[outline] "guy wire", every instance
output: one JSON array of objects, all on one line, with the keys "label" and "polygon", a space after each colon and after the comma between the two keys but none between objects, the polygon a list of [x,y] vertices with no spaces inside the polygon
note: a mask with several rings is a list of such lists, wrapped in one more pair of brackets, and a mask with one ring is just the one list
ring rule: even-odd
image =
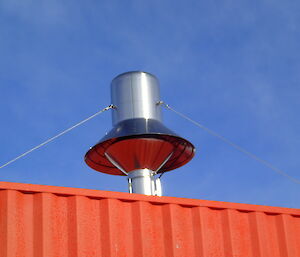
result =
[{"label": "guy wire", "polygon": [[69,132],[75,128],[90,120],[100,114],[110,109],[115,108],[113,105],[110,105],[99,111],[87,118],[83,120],[69,128],[56,135],[52,137],[40,144],[23,153],[20,155],[0,166],[0,169],[3,168],[12,163],[23,157],[37,149],[45,145],[63,135]]},{"label": "guy wire", "polygon": [[208,128],[196,121],[190,118],[184,114],[174,109],[167,104],[161,101],[157,104],[163,105],[166,109],[168,109],[172,111],[183,118],[192,123],[198,127],[204,130],[213,136],[217,138],[236,149],[237,150],[245,154],[249,157],[253,159],[281,175],[284,176],[290,180],[295,183],[300,184],[300,180],[291,176],[285,172],[278,168],[274,166],[274,165],[267,161],[248,151],[242,147],[231,141],[223,136]]}]

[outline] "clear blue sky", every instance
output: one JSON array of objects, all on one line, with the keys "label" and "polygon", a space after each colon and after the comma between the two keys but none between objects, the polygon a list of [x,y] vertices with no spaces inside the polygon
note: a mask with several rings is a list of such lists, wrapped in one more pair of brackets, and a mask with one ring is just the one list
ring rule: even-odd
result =
[{"label": "clear blue sky", "polygon": [[[300,1],[170,1],[146,0],[124,1],[67,1],[50,0],[32,1],[0,0],[0,29],[1,137],[0,160],[2,164],[110,104],[110,81],[120,73],[132,70],[143,70],[154,74],[160,79],[162,100],[191,117],[299,179],[300,124],[299,120],[300,100],[300,49]],[[300,186],[277,174],[227,145],[169,111],[164,111],[164,121],[167,126],[193,143],[197,148],[196,156],[189,164],[163,176],[164,195],[172,196],[300,208]],[[117,177],[96,172],[87,167],[83,160],[85,152],[101,138],[111,127],[111,114],[106,112],[77,129],[10,165],[0,170],[0,180],[16,182],[86,188],[127,192],[127,183],[125,177]]]}]

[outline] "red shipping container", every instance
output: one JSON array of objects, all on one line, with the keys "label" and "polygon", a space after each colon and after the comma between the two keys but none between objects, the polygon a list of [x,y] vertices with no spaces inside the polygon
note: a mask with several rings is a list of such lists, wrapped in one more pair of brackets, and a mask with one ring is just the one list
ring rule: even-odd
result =
[{"label": "red shipping container", "polygon": [[100,256],[107,257],[136,256],[155,257],[159,256],[170,257],[267,257],[300,257],[300,209],[294,209],[189,199],[169,197],[160,197],[123,193],[71,188],[0,182],[0,257],[55,257],[85,257]]}]

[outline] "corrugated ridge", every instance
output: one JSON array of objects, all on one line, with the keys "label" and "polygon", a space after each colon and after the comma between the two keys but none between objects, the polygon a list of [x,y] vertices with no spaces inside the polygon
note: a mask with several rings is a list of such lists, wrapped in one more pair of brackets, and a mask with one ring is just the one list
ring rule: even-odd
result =
[{"label": "corrugated ridge", "polygon": [[84,196],[95,198],[103,198],[118,199],[128,201],[145,201],[160,204],[167,204],[172,203],[191,207],[202,206],[221,209],[223,208],[230,209],[235,209],[243,211],[256,211],[267,212],[271,214],[277,214],[275,213],[286,214],[292,214],[300,217],[300,209],[267,206],[238,203],[225,202],[205,200],[192,199],[173,197],[166,197],[148,196],[136,194],[132,194],[120,192],[115,192],[105,191],[86,189],[65,187],[51,186],[41,185],[27,184],[8,182],[0,182],[0,190],[9,189],[32,193],[37,192],[51,193],[60,195],[65,196],[71,195]]},{"label": "corrugated ridge", "polygon": [[6,257],[7,255],[7,242],[8,236],[7,238],[8,232],[8,219],[7,202],[8,198],[7,195],[7,190],[4,190],[0,191],[0,256]]},{"label": "corrugated ridge", "polygon": [[265,207],[266,212],[224,208],[223,202],[220,207],[191,206],[188,199],[185,205],[180,198],[180,204],[164,202],[150,201],[145,201],[145,197],[121,199],[106,197],[93,197],[85,195],[67,194],[7,189],[2,189],[0,193],[0,257],[28,257],[72,257],[101,256],[110,257],[131,256],[152,257],[156,256],[169,257],[187,256],[191,257],[204,256],[212,256],[274,257],[280,256],[289,257],[300,257],[300,216],[283,213],[274,213],[274,208],[269,209]]}]

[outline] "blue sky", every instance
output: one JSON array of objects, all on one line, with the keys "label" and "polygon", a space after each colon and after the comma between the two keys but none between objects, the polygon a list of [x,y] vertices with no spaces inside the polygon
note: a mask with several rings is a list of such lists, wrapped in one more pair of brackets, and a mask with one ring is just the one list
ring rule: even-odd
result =
[{"label": "blue sky", "polygon": [[[299,114],[300,106],[300,53],[299,49],[300,31],[300,1],[263,0],[259,1],[136,1],[34,1],[0,0],[0,27],[1,143],[0,160],[2,164],[110,104],[110,82],[118,74],[132,70],[143,70],[154,74],[160,79],[162,99],[173,107],[278,167],[300,180],[299,166],[300,130]],[[300,208],[300,186],[277,174],[203,131],[169,111],[164,110],[164,124],[193,143],[197,149],[196,156],[189,164],[163,176],[164,195],[171,196]],[[16,182],[74,187],[127,192],[127,183],[124,177],[111,176],[91,170],[83,161],[84,153],[111,129],[111,113],[106,112],[46,146],[0,170],[0,180]]]}]

